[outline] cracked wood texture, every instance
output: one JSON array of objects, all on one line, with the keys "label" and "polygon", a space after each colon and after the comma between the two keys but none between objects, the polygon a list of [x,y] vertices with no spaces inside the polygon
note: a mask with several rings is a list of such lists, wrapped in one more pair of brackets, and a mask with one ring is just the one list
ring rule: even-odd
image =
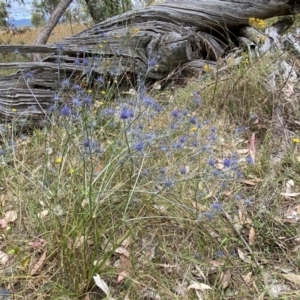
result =
[{"label": "cracked wood texture", "polygon": [[0,113],[1,123],[14,120],[23,125],[38,124],[48,119],[47,112],[49,108],[53,103],[53,98],[61,89],[60,82],[64,79],[72,79],[86,77],[89,82],[99,75],[115,78],[122,82],[131,81],[138,75],[146,79],[156,80],[165,79],[175,68],[202,65],[202,61],[215,61],[230,49],[230,39],[238,34],[239,30],[248,24],[248,18],[253,17],[263,19],[278,16],[295,14],[300,12],[300,0],[291,1],[287,0],[242,0],[238,1],[210,0],[168,1],[136,11],[130,11],[106,20],[78,34],[63,40],[58,44],[34,46],[28,45],[0,45],[0,52],[11,52],[17,49],[21,53],[51,53],[40,62],[12,63],[0,63],[0,69],[17,68],[21,70],[12,75],[0,77]]}]

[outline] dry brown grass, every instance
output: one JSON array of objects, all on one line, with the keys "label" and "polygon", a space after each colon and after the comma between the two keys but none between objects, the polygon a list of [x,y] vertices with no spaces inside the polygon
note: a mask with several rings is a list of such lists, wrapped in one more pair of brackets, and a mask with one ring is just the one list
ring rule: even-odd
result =
[{"label": "dry brown grass", "polygon": [[[2,40],[4,44],[32,44],[34,40],[41,30],[41,28],[32,28],[24,33],[18,34],[18,30],[14,33],[9,31],[3,31],[5,30],[0,31],[0,40]],[[63,23],[65,24],[60,24],[56,26],[53,32],[48,41],[48,43],[54,43],[62,39],[78,33],[86,29],[86,26],[82,24],[73,24]]]}]

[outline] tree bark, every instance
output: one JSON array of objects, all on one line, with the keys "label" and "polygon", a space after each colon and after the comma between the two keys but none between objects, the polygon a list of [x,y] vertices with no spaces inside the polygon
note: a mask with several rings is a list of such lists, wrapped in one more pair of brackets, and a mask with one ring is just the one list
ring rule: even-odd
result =
[{"label": "tree bark", "polygon": [[[38,120],[42,114],[38,103],[42,103],[43,112],[52,104],[52,95],[61,90],[60,84],[62,79],[73,79],[84,76],[91,85],[94,78],[101,75],[115,79],[119,82],[133,80],[137,76],[152,80],[164,79],[177,68],[187,68],[196,69],[202,66],[207,62],[214,62],[225,55],[243,27],[247,26],[250,17],[265,19],[270,17],[295,14],[300,12],[300,0],[233,0],[229,1],[221,0],[191,0],[187,1],[175,0],[166,2],[136,11],[130,11],[102,22],[97,25],[69,38],[62,40],[59,45],[29,46],[18,46],[18,52],[29,52],[52,53],[41,62],[0,64],[2,68],[19,67],[22,71],[8,78],[0,78],[0,114],[10,119],[16,116],[16,112],[9,114],[10,103],[20,104],[20,116],[30,116]],[[11,52],[17,46],[0,46],[0,52]],[[29,114],[24,113],[25,103],[40,113],[33,114],[32,108]],[[44,95],[42,99],[31,96],[36,94],[41,96],[44,90]],[[28,71],[32,74],[28,80]]]},{"label": "tree bark", "polygon": [[59,20],[66,10],[73,0],[61,0],[52,14],[49,19],[36,38],[34,42],[34,45],[39,45],[46,44],[54,28],[57,24]]}]

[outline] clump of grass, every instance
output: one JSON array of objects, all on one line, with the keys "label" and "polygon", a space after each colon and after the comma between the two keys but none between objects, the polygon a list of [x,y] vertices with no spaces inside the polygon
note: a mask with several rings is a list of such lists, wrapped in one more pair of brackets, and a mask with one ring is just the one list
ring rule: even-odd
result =
[{"label": "clump of grass", "polygon": [[[136,91],[125,96],[118,92],[118,79],[111,83],[102,77],[97,78],[93,86],[82,87],[70,78],[61,78],[51,109],[51,123],[27,136],[18,134],[12,123],[3,135],[1,179],[5,188],[1,202],[1,215],[13,210],[19,217],[2,230],[2,244],[0,250],[9,258],[3,267],[1,286],[9,294],[26,299],[58,299],[90,297],[101,299],[106,297],[95,285],[93,278],[97,273],[104,279],[116,299],[152,299],[156,296],[165,299],[197,299],[197,294],[191,286],[196,282],[208,285],[213,289],[205,294],[207,299],[224,299],[232,296],[241,299],[257,298],[269,295],[268,284],[261,279],[275,270],[271,262],[275,259],[295,268],[300,258],[295,254],[291,260],[285,251],[288,241],[294,243],[298,230],[295,224],[287,224],[277,219],[285,205],[280,194],[293,168],[293,181],[299,182],[299,162],[295,162],[298,144],[289,145],[285,156],[275,168],[271,158],[270,140],[274,139],[271,128],[267,128],[259,138],[255,161],[248,150],[250,137],[255,129],[252,113],[264,119],[271,119],[273,112],[271,92],[262,84],[267,72],[267,59],[250,66],[246,64],[230,71],[230,76],[209,76],[173,93],[151,93],[146,89],[143,78],[139,79]],[[248,238],[253,229],[256,233],[255,240]]]}]

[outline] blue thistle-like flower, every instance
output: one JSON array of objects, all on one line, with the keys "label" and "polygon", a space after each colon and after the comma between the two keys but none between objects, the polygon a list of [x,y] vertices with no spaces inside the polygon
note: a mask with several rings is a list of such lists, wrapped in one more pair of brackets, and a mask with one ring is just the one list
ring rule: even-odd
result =
[{"label": "blue thistle-like flower", "polygon": [[162,107],[151,97],[149,96],[146,96],[142,97],[143,104],[153,108],[158,112],[161,112],[162,111]]},{"label": "blue thistle-like flower", "polygon": [[204,213],[204,215],[207,219],[211,221],[212,220],[213,220],[215,216],[212,212],[208,211]]},{"label": "blue thistle-like flower", "polygon": [[64,49],[64,45],[61,43],[57,43],[56,45],[58,50],[61,51],[65,50]]},{"label": "blue thistle-like flower", "polygon": [[176,127],[176,124],[172,124],[171,123],[170,128],[172,131],[176,129],[177,125]]},{"label": "blue thistle-like flower", "polygon": [[107,34],[101,29],[100,28],[99,34],[101,38],[106,38]]},{"label": "blue thistle-like flower", "polygon": [[219,176],[221,174],[219,170],[215,169],[216,170],[212,170],[214,171],[212,172],[215,177]]},{"label": "blue thistle-like flower", "polygon": [[104,84],[104,78],[102,76],[98,76],[95,80],[95,82],[101,84],[101,85]]},{"label": "blue thistle-like flower", "polygon": [[53,101],[57,102],[61,101],[61,97],[57,94],[56,93],[53,97]]},{"label": "blue thistle-like flower", "polygon": [[98,143],[92,140],[87,138],[88,139],[82,140],[84,141],[80,144],[86,148],[95,149],[99,147]]},{"label": "blue thistle-like flower", "polygon": [[174,118],[178,118],[180,116],[180,112],[178,110],[174,110],[172,113],[172,115]]},{"label": "blue thistle-like flower", "polygon": [[84,58],[82,64],[84,66],[89,66],[89,58]]},{"label": "blue thistle-like flower", "polygon": [[182,116],[187,116],[189,112],[187,109],[184,109],[182,113],[184,115]]},{"label": "blue thistle-like flower", "polygon": [[167,188],[170,188],[173,184],[174,186],[174,182],[170,179],[165,179],[164,184]]},{"label": "blue thistle-like flower", "polygon": [[179,138],[179,142],[182,144],[185,144],[187,141],[187,137],[186,136],[182,136]]},{"label": "blue thistle-like flower", "polygon": [[166,145],[163,145],[160,147],[161,151],[166,152],[168,149]]},{"label": "blue thistle-like flower", "polygon": [[73,97],[71,102],[72,104],[73,105],[77,107],[81,107],[82,103],[82,101],[77,97]]},{"label": "blue thistle-like flower", "polygon": [[190,123],[194,125],[198,124],[197,123],[197,120],[193,115],[190,119]]},{"label": "blue thistle-like flower", "polygon": [[60,112],[60,115],[63,116],[70,116],[71,114],[71,108],[70,110],[69,106],[65,105],[66,106],[63,106]]},{"label": "blue thistle-like flower", "polygon": [[69,86],[70,88],[70,80],[68,78],[64,79],[61,83],[61,86],[64,87],[68,88]]},{"label": "blue thistle-like flower", "polygon": [[134,116],[134,112],[130,109],[124,107],[124,109],[123,107],[120,113],[120,118],[124,120],[126,120],[130,118],[133,118]]},{"label": "blue thistle-like flower", "polygon": [[146,145],[142,142],[138,142],[140,143],[137,143],[134,147],[135,150],[141,152],[144,150],[145,146]]},{"label": "blue thistle-like flower", "polygon": [[215,164],[215,160],[212,158],[210,158],[208,162],[209,165],[213,167]]},{"label": "blue thistle-like flower", "polygon": [[76,84],[74,84],[72,88],[72,89],[76,91],[80,91],[81,89],[80,85]]},{"label": "blue thistle-like flower", "polygon": [[217,257],[220,258],[224,255],[223,251],[219,250],[218,250],[216,254]]},{"label": "blue thistle-like flower", "polygon": [[77,56],[74,61],[74,64],[77,66],[81,65],[80,64],[80,60]]},{"label": "blue thistle-like flower", "polygon": [[189,167],[188,166],[184,166],[180,168],[180,174],[185,175],[189,172]]},{"label": "blue thistle-like flower", "polygon": [[85,95],[87,96],[84,96],[82,100],[82,104],[86,106],[90,106],[92,103],[92,97],[89,95]]},{"label": "blue thistle-like flower", "polygon": [[57,109],[57,105],[53,104],[55,105],[51,105],[48,109],[48,112],[51,112],[49,113],[57,111],[58,107]]},{"label": "blue thistle-like flower", "polygon": [[249,155],[249,156],[246,157],[246,162],[249,164],[254,164],[255,163],[253,157]]},{"label": "blue thistle-like flower", "polygon": [[178,142],[174,142],[176,143],[173,143],[172,147],[175,149],[181,149],[182,147],[182,143]]},{"label": "blue thistle-like flower", "polygon": [[211,209],[215,211],[220,211],[223,207],[223,205],[219,202],[215,202],[211,205]]},{"label": "blue thistle-like flower", "polygon": [[1,289],[1,298],[6,299],[6,296],[7,298],[10,294],[11,295],[10,291],[6,289]]},{"label": "blue thistle-like flower", "polygon": [[253,204],[253,200],[250,198],[246,199],[245,202],[246,206],[252,206]]},{"label": "blue thistle-like flower", "polygon": [[157,64],[157,60],[154,58],[150,58],[148,61],[148,69],[150,69],[154,68]]},{"label": "blue thistle-like flower", "polygon": [[192,146],[195,147],[199,147],[199,141],[195,140],[194,142],[193,140]]},{"label": "blue thistle-like flower", "polygon": [[194,99],[194,103],[197,105],[200,105],[202,101],[201,97],[197,92],[193,92]]},{"label": "blue thistle-like flower", "polygon": [[217,137],[215,133],[212,133],[209,137],[211,141],[216,141],[217,139]]},{"label": "blue thistle-like flower", "polygon": [[235,197],[237,200],[241,201],[242,199],[241,195],[240,194],[236,194]]},{"label": "blue thistle-like flower", "polygon": [[236,135],[238,135],[244,132],[247,128],[243,126],[238,126],[235,131]]},{"label": "blue thistle-like flower", "polygon": [[31,71],[27,71],[25,74],[25,78],[26,80],[33,79],[33,73]]},{"label": "blue thistle-like flower", "polygon": [[107,109],[103,109],[101,112],[101,115],[104,116],[111,116],[115,114],[115,110],[111,108],[105,108]]},{"label": "blue thistle-like flower", "polygon": [[223,161],[224,166],[228,168],[232,166],[233,162],[230,158],[225,158]]}]

